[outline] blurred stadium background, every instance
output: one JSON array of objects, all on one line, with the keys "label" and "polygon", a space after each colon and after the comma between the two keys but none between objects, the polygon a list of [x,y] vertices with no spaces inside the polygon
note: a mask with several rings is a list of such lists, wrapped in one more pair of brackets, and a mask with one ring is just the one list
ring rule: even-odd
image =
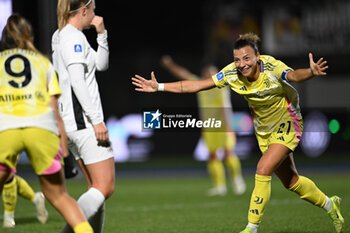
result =
[{"label": "blurred stadium background", "polygon": [[[350,44],[350,2],[345,0],[330,1],[320,0],[259,1],[253,0],[217,0],[157,2],[151,1],[118,1],[96,0],[96,14],[103,16],[109,36],[110,56],[110,69],[97,74],[107,124],[114,147],[117,179],[116,193],[108,201],[105,232],[140,232],[157,233],[172,232],[203,233],[239,231],[246,222],[247,207],[254,182],[253,176],[260,153],[253,133],[250,115],[245,101],[233,92],[231,96],[234,113],[232,123],[238,134],[236,152],[243,159],[242,165],[248,188],[247,193],[240,197],[232,196],[209,198],[204,195],[211,183],[207,177],[205,161],[206,151],[199,141],[200,131],[175,131],[167,132],[160,130],[142,131],[142,115],[144,110],[170,109],[198,115],[196,94],[179,95],[166,93],[144,94],[135,92],[130,80],[131,75],[138,74],[149,77],[150,71],[155,71],[160,82],[175,81],[174,77],[162,68],[159,61],[162,55],[169,54],[178,63],[198,74],[203,64],[213,61],[220,69],[232,61],[232,44],[239,34],[252,31],[262,37],[261,53],[274,56],[294,68],[308,67],[308,53],[313,52],[315,60],[323,56],[328,62],[329,68],[327,77],[316,78],[295,86],[299,91],[304,122],[303,141],[296,151],[296,162],[300,172],[309,175],[331,195],[338,194],[344,198],[343,207],[344,217],[350,216],[349,200],[350,150],[350,77],[349,66]],[[312,232],[323,233],[332,231],[332,227],[324,213],[315,208],[300,201],[281,187],[278,180],[274,178],[273,199],[267,211],[266,220],[261,227],[261,232]],[[51,55],[51,35],[56,29],[56,10],[57,0],[0,0],[0,28],[6,23],[7,15],[17,11],[33,23],[35,34],[35,44],[44,54]],[[16,211],[16,232],[57,232],[63,224],[62,218],[49,206],[50,218],[49,225],[38,225],[29,211]],[[85,183],[79,179],[67,180],[69,192],[77,198],[85,188]],[[27,166],[26,156],[22,156],[19,173],[25,177],[34,176],[32,169]],[[91,45],[96,46],[95,33],[93,29],[85,31]],[[19,198],[19,207],[28,210],[32,208],[29,203]],[[38,190],[39,185],[35,178],[29,181]],[[289,210],[281,212],[280,206]],[[350,228],[345,226],[344,232],[348,232]]]},{"label": "blurred stadium background", "polygon": [[[175,81],[173,77],[160,66],[160,57],[165,54],[169,54],[180,64],[188,68],[195,73],[199,73],[202,65],[211,61],[221,68],[232,61],[232,44],[239,34],[252,31],[261,36],[261,53],[274,56],[294,68],[308,67],[308,52],[313,52],[315,60],[323,56],[329,63],[328,77],[316,78],[304,83],[295,85],[300,94],[302,111],[305,122],[305,134],[301,145],[296,152],[302,157],[327,157],[327,161],[339,162],[340,166],[349,165],[350,157],[350,83],[348,65],[348,59],[350,52],[350,2],[340,0],[335,2],[320,0],[291,0],[287,2],[273,1],[236,1],[216,0],[163,2],[159,3],[150,2],[116,1],[96,0],[96,14],[103,16],[109,34],[110,58],[110,67],[108,71],[97,74],[106,119],[115,150],[116,162],[145,161],[155,158],[172,158],[187,157],[204,160],[200,155],[206,152],[199,142],[199,132],[182,132],[142,131],[142,113],[144,109],[160,109],[164,108],[189,109],[194,115],[198,114],[196,94],[179,95],[166,93],[146,94],[136,93],[130,81],[131,76],[138,74],[148,77],[151,71],[155,71],[160,82]],[[35,43],[42,52],[50,56],[51,36],[56,28],[56,8],[57,0],[0,0],[0,26],[4,26],[8,13],[18,12],[27,18],[33,25],[35,33]],[[243,159],[250,158],[257,159],[260,154],[256,143],[246,102],[233,92],[231,98],[235,114],[232,122],[238,134],[236,153]],[[92,46],[96,46],[94,29],[85,32]]]}]

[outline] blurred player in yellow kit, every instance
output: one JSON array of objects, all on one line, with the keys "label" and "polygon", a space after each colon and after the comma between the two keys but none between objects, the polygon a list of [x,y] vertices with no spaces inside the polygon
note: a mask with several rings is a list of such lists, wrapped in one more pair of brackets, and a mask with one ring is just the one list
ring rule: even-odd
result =
[{"label": "blurred player in yellow kit", "polygon": [[[236,143],[236,136],[229,123],[232,113],[232,109],[229,88],[223,88],[222,90],[216,89],[209,90],[197,93],[201,120],[205,120],[210,118],[221,119],[223,122],[225,132],[213,132],[203,129],[201,135],[209,151],[208,171],[213,183],[213,188],[209,190],[208,195],[212,196],[219,195],[225,195],[227,191],[224,164],[225,164],[230,176],[233,192],[238,195],[245,193],[246,186],[241,173],[241,166],[240,161],[234,152],[234,148]],[[161,58],[161,64],[175,76],[182,80],[198,80],[210,77],[218,72],[217,68],[213,65],[208,65],[202,68],[201,77],[200,77],[190,72],[190,71],[174,62],[170,56],[166,55]],[[217,153],[218,149],[224,149],[224,163],[217,157]]]},{"label": "blurred player in yellow kit", "polygon": [[38,222],[45,224],[48,218],[48,213],[45,207],[45,200],[44,196],[42,192],[37,192],[35,193],[28,183],[21,177],[12,173],[8,180],[5,184],[2,192],[2,196],[4,207],[4,214],[3,227],[7,228],[11,228],[15,226],[14,216],[17,199],[17,194],[26,199],[30,201],[35,205],[37,216]]},{"label": "blurred player in yellow kit", "polygon": [[[46,198],[64,218],[67,223],[73,228],[75,233],[92,233],[93,230],[75,200],[69,196],[66,190],[64,176],[61,163],[62,156],[68,156],[67,139],[63,123],[57,108],[57,99],[61,93],[56,73],[50,61],[37,50],[33,44],[32,26],[21,16],[14,14],[8,18],[7,23],[2,33],[0,59],[0,193],[3,189],[4,184],[12,178],[12,174],[16,172],[17,161],[21,152],[25,151],[40,181],[41,188]],[[21,182],[18,178],[14,180]]]},{"label": "blurred player in yellow kit", "polygon": [[163,91],[177,93],[193,93],[217,87],[222,88],[228,85],[234,91],[245,98],[251,109],[253,117],[255,132],[262,155],[258,162],[255,177],[255,187],[252,193],[248,215],[248,223],[246,227],[241,233],[256,233],[271,195],[271,181],[273,172],[279,178],[285,188],[295,193],[301,198],[325,210],[331,219],[337,233],[342,233],[344,224],[344,220],[340,212],[341,199],[337,196],[329,197],[322,192],[313,181],[306,177],[299,175],[295,165],[293,152],[300,140],[303,128],[303,123],[299,105],[299,98],[297,90],[289,83],[305,81],[313,77],[326,75],[327,63],[321,58],[315,63],[313,59],[313,55],[309,52],[309,67],[307,68],[293,70],[281,61],[267,55],[260,55],[257,44],[259,37],[251,32],[240,36],[234,44],[233,55],[234,61],[225,67],[221,71],[210,78],[199,80],[191,80],[169,83],[158,83],[153,72],[151,74],[151,80],[147,80],[138,75],[132,78],[133,83],[136,87],[136,91],[148,92]]}]

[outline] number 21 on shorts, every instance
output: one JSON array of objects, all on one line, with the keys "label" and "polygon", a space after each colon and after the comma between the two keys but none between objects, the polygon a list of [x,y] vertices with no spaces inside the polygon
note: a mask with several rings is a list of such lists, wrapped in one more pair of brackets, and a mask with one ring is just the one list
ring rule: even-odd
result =
[{"label": "number 21 on shorts", "polygon": [[279,134],[286,133],[286,135],[289,135],[291,128],[291,121],[287,121],[286,123],[281,123],[277,132]]}]

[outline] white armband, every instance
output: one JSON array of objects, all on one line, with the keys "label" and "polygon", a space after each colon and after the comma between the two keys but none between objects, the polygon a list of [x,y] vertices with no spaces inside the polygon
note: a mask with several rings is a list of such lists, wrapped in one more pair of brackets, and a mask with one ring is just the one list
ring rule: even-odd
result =
[{"label": "white armband", "polygon": [[164,83],[158,83],[158,91],[164,91]]}]

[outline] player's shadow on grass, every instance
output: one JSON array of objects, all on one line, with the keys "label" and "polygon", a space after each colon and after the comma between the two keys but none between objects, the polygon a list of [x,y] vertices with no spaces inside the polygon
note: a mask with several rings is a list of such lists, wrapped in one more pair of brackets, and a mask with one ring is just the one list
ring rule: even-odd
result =
[{"label": "player's shadow on grass", "polygon": [[40,224],[38,220],[35,216],[31,217],[16,217],[15,219],[16,225],[29,224],[35,223],[39,223]]},{"label": "player's shadow on grass", "polygon": [[[54,216],[49,216],[47,223],[43,224],[41,224],[38,220],[36,216],[25,216],[21,217],[15,217],[15,221],[16,225],[36,224],[44,225],[52,223],[58,223],[62,222],[62,218],[61,220],[58,216],[58,218]],[[1,233],[1,225],[0,227],[0,233]],[[63,223],[64,225],[64,222]]]}]

